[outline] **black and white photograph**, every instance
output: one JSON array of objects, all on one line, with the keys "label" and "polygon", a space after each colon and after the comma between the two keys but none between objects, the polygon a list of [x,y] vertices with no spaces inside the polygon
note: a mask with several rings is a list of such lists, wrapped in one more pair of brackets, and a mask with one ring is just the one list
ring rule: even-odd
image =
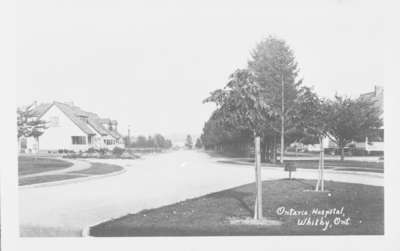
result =
[{"label": "black and white photograph", "polygon": [[[309,238],[339,240],[359,237],[382,240],[388,233],[387,170],[396,167],[387,165],[387,126],[386,97],[394,95],[387,87],[384,62],[384,12],[379,1],[344,0],[300,1],[220,1],[36,0],[16,0],[16,102],[10,107],[15,117],[14,132],[7,132],[12,136],[16,162],[14,172],[16,183],[15,213],[17,221],[16,241],[27,244],[33,239],[44,243],[58,240],[61,246],[71,240],[96,242],[111,241],[117,250],[121,242],[169,240],[200,240],[255,237],[266,242],[273,238],[298,238],[304,242]],[[192,246],[184,250],[202,250]],[[138,251],[147,249],[137,245]]]}]

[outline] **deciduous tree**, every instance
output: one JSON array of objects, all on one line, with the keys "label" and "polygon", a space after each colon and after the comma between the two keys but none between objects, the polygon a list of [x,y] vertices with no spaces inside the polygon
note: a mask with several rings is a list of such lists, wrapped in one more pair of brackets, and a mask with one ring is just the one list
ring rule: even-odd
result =
[{"label": "deciduous tree", "polygon": [[17,108],[17,135],[19,143],[19,147],[20,145],[20,139],[23,137],[27,138],[29,137],[33,137],[38,141],[40,136],[41,136],[48,127],[47,122],[38,118],[37,114],[35,114],[34,107],[34,103],[25,107]]},{"label": "deciduous tree", "polygon": [[340,150],[341,155],[340,159],[344,161],[344,150],[345,146],[353,141],[363,140],[370,135],[372,131],[378,129],[382,126],[383,122],[380,116],[380,110],[374,103],[374,101],[366,99],[354,99],[336,95],[334,99],[328,103],[328,117],[329,125],[328,136],[336,143]]}]

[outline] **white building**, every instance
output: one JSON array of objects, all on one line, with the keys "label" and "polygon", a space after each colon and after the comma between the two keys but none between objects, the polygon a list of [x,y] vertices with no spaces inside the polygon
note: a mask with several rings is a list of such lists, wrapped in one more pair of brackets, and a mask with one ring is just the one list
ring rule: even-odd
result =
[{"label": "white building", "polygon": [[[322,140],[322,144],[324,149],[328,149],[337,148],[337,144],[330,139],[331,138],[325,137]],[[305,149],[310,152],[318,152],[322,149],[321,148],[319,143],[315,144],[313,144],[305,145],[304,148]]]},{"label": "white building", "polygon": [[[368,139],[370,138],[366,137],[365,142],[359,142],[364,145],[359,146],[364,149],[368,152],[384,152],[384,126],[382,125],[383,126],[375,131],[377,135],[372,139]],[[365,93],[360,95],[360,99],[366,99],[374,102],[374,104],[379,110],[382,121],[384,121],[384,88],[381,86],[375,86],[373,91],[368,93]]]},{"label": "white building", "polygon": [[94,148],[98,149],[103,148],[113,149],[115,147],[124,147],[122,135],[117,131],[117,121],[108,119],[100,118],[97,114],[84,111],[80,108],[70,103],[53,102],[38,105],[32,109],[36,118],[46,121],[48,127],[40,137],[36,138],[31,137],[21,140],[21,150],[28,153],[45,152],[54,152],[60,150],[72,150],[76,152],[88,150],[90,148]]}]

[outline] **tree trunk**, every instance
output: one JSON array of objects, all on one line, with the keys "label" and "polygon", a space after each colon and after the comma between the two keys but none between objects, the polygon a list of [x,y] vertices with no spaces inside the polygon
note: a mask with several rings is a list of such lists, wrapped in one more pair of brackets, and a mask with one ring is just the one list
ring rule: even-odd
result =
[{"label": "tree trunk", "polygon": [[18,153],[19,155],[22,151],[22,136],[18,138]]},{"label": "tree trunk", "polygon": [[272,148],[271,146],[272,156],[272,163],[275,164],[276,162],[276,157],[277,159],[276,152],[276,138],[274,135],[273,139]]},{"label": "tree trunk", "polygon": [[340,155],[341,153],[340,157],[340,161],[344,161],[344,145],[341,145],[340,148],[340,153],[341,151]]},{"label": "tree trunk", "polygon": [[261,149],[260,148],[261,154],[261,162],[264,162],[265,164],[267,157],[267,144],[265,138],[264,138],[261,143],[260,147]]}]

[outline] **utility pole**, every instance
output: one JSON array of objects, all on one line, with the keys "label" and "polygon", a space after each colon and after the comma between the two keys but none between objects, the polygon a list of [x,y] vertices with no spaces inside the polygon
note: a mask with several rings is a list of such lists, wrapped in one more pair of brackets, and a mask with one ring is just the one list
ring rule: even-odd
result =
[{"label": "utility pole", "polygon": [[280,159],[280,163],[283,164],[284,152],[284,78],[282,73],[281,80],[281,97],[282,95],[281,100],[281,120],[281,148]]}]

